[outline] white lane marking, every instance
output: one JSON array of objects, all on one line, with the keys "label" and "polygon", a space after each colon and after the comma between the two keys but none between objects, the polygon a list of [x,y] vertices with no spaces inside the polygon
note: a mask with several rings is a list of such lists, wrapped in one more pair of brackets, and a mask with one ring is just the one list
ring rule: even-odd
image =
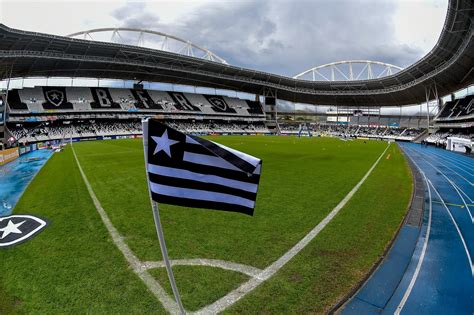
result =
[{"label": "white lane marking", "polygon": [[[464,191],[456,182],[452,181],[452,184],[457,187],[460,192],[468,199],[470,203],[474,202],[474,200],[467,194]],[[418,151],[408,147],[405,149],[414,150],[414,152],[418,152]],[[434,153],[434,154],[439,156],[440,158],[444,158],[444,157],[438,154]],[[433,159],[432,159],[432,160],[436,161]]]},{"label": "white lane marking", "polygon": [[[424,162],[428,163],[428,164],[440,173],[450,184],[455,190],[461,199],[464,204],[464,205],[471,220],[471,224],[472,222],[474,225],[474,219],[471,212],[469,207],[458,188],[451,179],[446,176],[444,172],[437,167],[431,163],[425,160]],[[409,150],[411,150],[416,153],[417,153],[417,151],[412,149]],[[431,160],[435,161],[434,159]]]},{"label": "white lane marking", "polygon": [[461,192],[470,202],[471,203],[473,203],[474,202],[470,197],[470,196],[465,193],[460,186],[458,186],[454,181],[453,183]]},{"label": "white lane marking", "polygon": [[260,274],[244,283],[236,289],[230,292],[225,296],[211,304],[197,311],[196,314],[215,314],[221,312],[238,301],[261,284],[267,280],[277,272],[310,243],[327,225],[339,212],[359,189],[378,164],[390,146],[390,142],[388,145],[364,176],[330,213],[293,247],[277,260],[263,270]]},{"label": "white lane marking", "polygon": [[[450,170],[457,175],[463,179],[467,182],[472,186],[474,186],[474,183],[473,183],[467,179],[463,176],[458,173],[451,168],[447,166],[445,166],[446,168]],[[415,150],[410,148],[409,149],[423,156],[425,156],[429,158],[433,161],[435,161],[437,162],[434,158],[425,153],[423,153],[419,150]]]},{"label": "white lane marking", "polygon": [[458,234],[464,247],[465,252],[470,265],[471,270],[471,274],[474,278],[474,268],[469,250],[468,250],[464,237],[463,237],[458,225],[451,212],[447,206],[444,200],[441,196],[437,189],[433,186],[433,188],[436,193],[440,199],[444,207],[448,213],[453,223],[454,224]]},{"label": "white lane marking", "polygon": [[452,156],[444,154],[440,154],[431,150],[430,149],[430,153],[434,154],[443,159],[446,159],[456,163],[458,163],[464,166],[469,169],[474,170],[473,164],[467,162],[462,159],[462,156],[459,156],[459,159],[456,159]]},{"label": "white lane marking", "polygon": [[[263,271],[258,268],[247,265],[226,261],[215,259],[177,259],[170,261],[172,266],[205,266],[214,267],[237,272],[247,275],[251,277],[255,277]],[[146,269],[159,268],[164,268],[165,266],[163,261],[155,261],[151,262],[144,262],[143,264]]]},{"label": "white lane marking", "polygon": [[415,284],[422,266],[426,252],[430,235],[431,230],[432,210],[432,202],[431,189],[427,179],[424,173],[414,161],[412,158],[412,160],[415,164],[423,176],[424,180],[427,185],[429,198],[429,214],[426,233],[422,249],[415,271],[405,292],[397,308],[393,314],[399,315],[406,303],[410,295]]},{"label": "white lane marking", "polygon": [[[447,163],[452,166],[460,170],[465,173],[466,173],[470,176],[473,176],[472,171],[473,170],[466,170],[466,169],[459,166],[451,160],[447,158],[441,156],[435,153],[432,154],[435,155],[439,157],[439,158],[443,160],[443,162]],[[463,167],[470,168],[466,166],[465,166]],[[461,163],[457,163],[460,164],[461,166]]]},{"label": "white lane marking", "polygon": [[157,299],[161,302],[163,306],[169,313],[178,314],[180,313],[178,305],[175,301],[171,299],[165,291],[160,285],[148,272],[143,266],[139,259],[135,255],[124,241],[122,237],[113,225],[107,214],[100,203],[93,190],[84,172],[78,159],[73,145],[71,143],[71,148],[79,170],[92,200],[97,210],[115,245],[121,252],[126,260],[132,268],[133,272],[138,276]]}]

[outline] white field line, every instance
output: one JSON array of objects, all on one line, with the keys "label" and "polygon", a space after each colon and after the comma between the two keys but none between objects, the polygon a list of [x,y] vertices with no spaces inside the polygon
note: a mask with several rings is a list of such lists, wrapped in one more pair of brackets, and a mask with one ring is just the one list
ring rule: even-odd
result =
[{"label": "white field line", "polygon": [[[170,261],[172,266],[204,266],[215,267],[227,270],[238,272],[247,275],[251,277],[255,277],[259,275],[262,271],[261,269],[254,267],[242,264],[226,261],[214,259],[178,259]],[[165,267],[164,261],[153,261],[151,262],[144,262],[143,265],[146,269],[161,268]]]},{"label": "white field line", "polygon": [[221,312],[242,298],[272,276],[278,271],[307,246],[327,225],[339,212],[359,189],[378,164],[390,146],[390,142],[385,149],[364,176],[330,213],[293,247],[277,260],[266,268],[256,277],[249,280],[237,288],[215,302],[197,311],[196,314],[215,314]]},{"label": "white field line", "polygon": [[176,314],[180,313],[179,308],[176,302],[170,298],[163,288],[159,284],[148,272],[147,270],[140,261],[133,253],[124,241],[122,237],[113,225],[105,211],[101,205],[94,192],[83,170],[75,152],[73,145],[71,145],[72,151],[82,177],[91,198],[95,206],[115,245],[121,252],[126,260],[132,268],[133,272],[144,282],[147,287],[162,304],[165,309],[170,313]]},{"label": "white field line", "polygon": [[[463,176],[458,173],[451,168],[447,166],[445,166],[446,168],[450,170],[455,174],[459,176],[459,177],[463,179],[472,186],[474,186],[474,183],[473,183],[467,179]],[[409,150],[411,150],[419,154],[427,157],[433,161],[437,161],[434,158],[425,153],[420,152],[422,151],[416,150],[409,148]]]},{"label": "white field line", "polygon": [[[442,171],[437,167],[428,161],[426,159],[424,162],[428,163],[431,167],[438,171],[450,184],[455,190],[461,199],[465,206],[468,214],[471,220],[471,223],[474,223],[474,219],[471,212],[469,207],[462,195],[461,192],[461,190],[463,194],[465,194],[460,188],[458,189],[457,185],[455,185],[453,181]],[[412,150],[413,152],[418,153],[416,150]],[[431,160],[435,161],[434,159]]]},{"label": "white field line", "polygon": [[422,249],[415,271],[405,292],[397,308],[394,313],[395,315],[399,315],[406,303],[411,293],[416,281],[422,266],[427,248],[431,230],[432,210],[432,198],[430,184],[427,180],[425,175],[423,172],[414,161],[414,160],[410,158],[415,164],[423,176],[424,180],[427,185],[429,197],[429,215],[427,228],[425,237]]}]

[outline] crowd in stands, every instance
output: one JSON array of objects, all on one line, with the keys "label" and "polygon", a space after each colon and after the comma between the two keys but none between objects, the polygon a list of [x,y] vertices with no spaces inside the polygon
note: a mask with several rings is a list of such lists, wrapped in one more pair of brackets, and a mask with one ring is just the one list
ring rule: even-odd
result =
[{"label": "crowd in stands", "polygon": [[[142,126],[140,120],[135,119],[133,120],[85,120],[61,122],[49,122],[37,124],[16,124],[8,128],[15,139],[19,142],[32,142],[76,138],[82,138],[104,136],[135,135],[142,134]],[[241,121],[237,122],[215,121],[185,121],[175,120],[165,122],[171,127],[186,133],[203,134],[211,134],[215,133],[224,134],[246,134],[269,133],[263,122],[247,122]]]},{"label": "crowd in stands", "polygon": [[[138,135],[142,134],[142,127],[140,119],[96,119],[90,120],[50,121],[51,122],[14,124],[9,126],[9,130],[18,142],[33,142],[74,138]],[[336,124],[314,123],[301,124],[297,123],[279,123],[279,131],[285,135],[296,135],[300,133],[305,137],[309,133],[314,136],[323,136],[327,135],[344,138],[366,137],[367,138],[401,140],[411,141],[418,137],[423,131],[423,129],[377,126],[340,125]],[[265,134],[269,132],[263,121],[237,121],[215,120],[171,120],[165,121],[169,126],[185,133],[194,134]],[[449,129],[441,129],[424,139],[425,143],[441,146],[445,146],[448,137],[457,137],[473,140],[474,128]]]},{"label": "crowd in stands", "polygon": [[431,134],[426,138],[424,140],[425,143],[434,145],[442,147],[445,147],[447,142],[448,137],[454,137],[466,139],[474,141],[474,128],[470,128],[448,129],[441,129],[436,132]]},{"label": "crowd in stands", "polygon": [[446,102],[445,106],[442,109],[437,118],[438,121],[443,121],[460,120],[472,118],[474,114],[474,95],[469,95],[465,97]]},{"label": "crowd in stands", "polygon": [[181,131],[187,133],[194,133],[198,134],[202,133],[206,134],[219,133],[230,133],[228,134],[237,133],[268,133],[268,130],[262,122],[258,123],[234,122],[215,122],[217,121],[199,122],[195,121],[191,122],[173,121],[169,121],[168,125],[173,128]]},{"label": "crowd in stands", "polygon": [[308,129],[314,135],[328,135],[340,137],[361,137],[378,138],[404,140],[412,140],[421,134],[422,130],[414,128],[406,128],[382,126],[362,126],[350,124],[344,125],[340,124],[310,123],[306,124],[288,123],[281,123],[279,126],[282,134],[298,134],[302,127],[303,131],[302,134],[306,134]]}]

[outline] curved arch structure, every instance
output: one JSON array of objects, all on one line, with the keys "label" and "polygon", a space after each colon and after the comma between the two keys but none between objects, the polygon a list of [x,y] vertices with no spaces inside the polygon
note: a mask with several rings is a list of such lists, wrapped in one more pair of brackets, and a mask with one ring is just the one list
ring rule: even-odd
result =
[{"label": "curved arch structure", "polygon": [[[176,36],[157,31],[133,28],[97,28],[67,35],[67,37],[76,38],[81,38],[85,40],[98,40],[92,35],[100,34],[111,33],[109,42],[120,44],[126,44],[141,47],[147,47],[145,37],[148,35],[153,37],[153,42],[158,42],[161,50],[172,52],[189,56],[202,58],[206,60],[219,62],[224,64],[228,64],[225,60],[206,48],[201,47],[189,41]],[[131,38],[123,35],[123,33],[135,35]],[[178,45],[172,45],[171,41],[175,42]]]},{"label": "curved arch structure", "polygon": [[347,61],[339,61],[330,63],[311,68],[292,77],[295,79],[304,79],[311,75],[310,80],[315,81],[345,81],[364,80],[377,79],[394,74],[403,69],[401,67],[379,61],[361,60],[351,60]]},{"label": "curved arch structure", "polygon": [[377,79],[350,81],[316,81],[302,80],[233,66],[169,52],[121,44],[97,42],[12,29],[0,24],[0,79],[11,77],[53,76],[60,77],[87,77],[150,81],[225,89],[263,95],[274,95],[281,99],[299,103],[353,106],[391,106],[406,105],[427,102],[427,90],[434,86],[438,89],[436,95],[446,95],[474,83],[474,2],[470,0],[449,0],[445,23],[439,39],[434,48],[419,61],[395,74]]}]

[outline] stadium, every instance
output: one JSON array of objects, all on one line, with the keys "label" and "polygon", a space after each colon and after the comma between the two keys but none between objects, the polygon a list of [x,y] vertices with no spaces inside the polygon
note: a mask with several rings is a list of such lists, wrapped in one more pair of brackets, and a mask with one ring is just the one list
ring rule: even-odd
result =
[{"label": "stadium", "polygon": [[470,0],[449,0],[440,34],[433,48],[418,60],[404,67],[380,60],[354,58],[313,65],[290,76],[235,65],[192,38],[185,38],[167,31],[137,27],[100,27],[59,35],[15,28],[0,22],[0,314],[186,314],[305,314],[309,313],[366,314],[474,314],[474,152],[474,3]]}]

